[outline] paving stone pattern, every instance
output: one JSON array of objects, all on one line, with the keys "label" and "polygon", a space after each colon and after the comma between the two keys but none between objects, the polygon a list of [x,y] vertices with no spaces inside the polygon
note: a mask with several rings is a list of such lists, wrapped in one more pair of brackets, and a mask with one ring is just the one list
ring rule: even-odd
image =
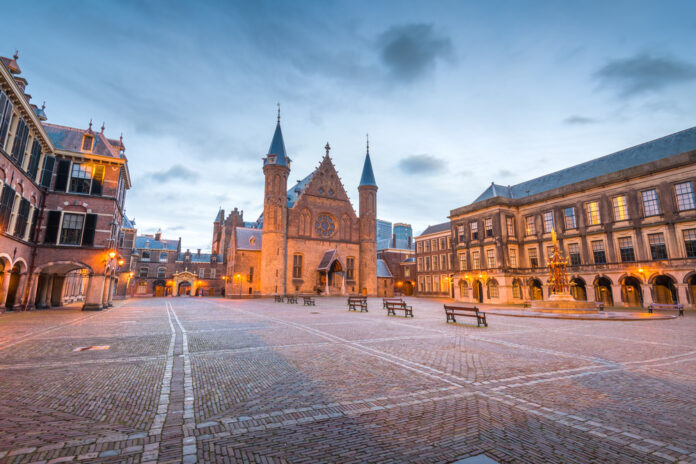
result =
[{"label": "paving stone pattern", "polygon": [[[445,323],[441,301],[411,298],[416,318],[388,317],[377,299],[369,301],[370,313],[347,312],[344,298],[318,298],[316,308],[267,301],[183,298],[130,300],[102,313],[59,310],[0,315],[0,463],[116,462],[337,463],[389,462],[450,463],[481,454],[505,463],[579,462],[594,463],[696,462],[696,313],[672,320],[630,322],[535,319],[489,315],[489,328]],[[77,346],[109,345],[109,350],[73,352]]]}]

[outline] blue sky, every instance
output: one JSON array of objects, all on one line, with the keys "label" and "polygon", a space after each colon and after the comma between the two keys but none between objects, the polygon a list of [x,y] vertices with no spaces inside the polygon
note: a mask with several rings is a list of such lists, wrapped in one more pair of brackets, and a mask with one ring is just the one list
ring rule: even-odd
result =
[{"label": "blue sky", "polygon": [[3,23],[0,53],[9,57],[16,49],[35,104],[46,100],[49,122],[86,128],[90,118],[115,139],[123,131],[133,184],[125,206],[143,234],[161,228],[167,238],[183,237],[184,247],[210,249],[212,222],[219,207],[243,209],[247,220],[255,220],[261,211],[263,194],[262,157],[268,149],[275,124],[276,102],[280,102],[285,143],[293,162],[290,180],[301,179],[316,167],[329,140],[332,157],[354,206],[365,150],[365,134],[369,132],[372,158],[378,189],[379,218],[412,223],[416,232],[446,219],[450,210],[469,203],[491,183],[513,184],[696,125],[696,3],[689,1],[464,2],[296,1],[278,2],[90,1],[21,1],[3,5],[3,13],[14,19]]}]

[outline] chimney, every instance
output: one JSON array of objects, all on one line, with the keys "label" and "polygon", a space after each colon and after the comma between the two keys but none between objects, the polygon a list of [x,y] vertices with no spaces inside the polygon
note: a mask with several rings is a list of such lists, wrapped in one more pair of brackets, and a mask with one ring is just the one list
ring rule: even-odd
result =
[{"label": "chimney", "polygon": [[199,249],[201,248],[197,249],[197,256],[200,256],[201,254],[201,249]]}]

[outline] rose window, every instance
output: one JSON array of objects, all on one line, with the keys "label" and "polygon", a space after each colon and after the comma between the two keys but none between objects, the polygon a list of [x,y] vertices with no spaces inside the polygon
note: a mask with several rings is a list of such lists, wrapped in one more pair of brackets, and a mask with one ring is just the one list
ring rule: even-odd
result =
[{"label": "rose window", "polygon": [[318,234],[323,237],[328,237],[332,236],[335,231],[335,225],[333,219],[329,215],[325,214],[320,214],[317,218],[315,222],[315,228]]}]

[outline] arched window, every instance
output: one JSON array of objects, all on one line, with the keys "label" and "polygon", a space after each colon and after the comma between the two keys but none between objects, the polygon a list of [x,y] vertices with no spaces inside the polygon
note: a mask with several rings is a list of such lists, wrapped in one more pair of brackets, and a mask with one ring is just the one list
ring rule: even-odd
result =
[{"label": "arched window", "polygon": [[462,297],[466,297],[468,294],[469,287],[467,281],[463,279],[462,278],[459,282],[459,286],[460,294]]},{"label": "arched window", "polygon": [[139,277],[142,278],[147,278],[148,276],[148,268],[146,267],[141,267],[139,271]]},{"label": "arched window", "polygon": [[488,294],[488,298],[498,298],[499,296],[499,287],[497,281],[494,279],[490,279],[487,283]]}]

